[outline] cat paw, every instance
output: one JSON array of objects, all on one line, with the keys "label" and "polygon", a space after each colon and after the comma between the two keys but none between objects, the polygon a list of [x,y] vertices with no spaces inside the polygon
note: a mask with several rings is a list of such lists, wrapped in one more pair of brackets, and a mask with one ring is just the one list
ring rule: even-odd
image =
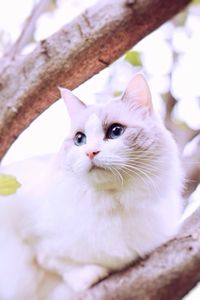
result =
[{"label": "cat paw", "polygon": [[87,289],[102,279],[108,276],[109,272],[108,270],[102,267],[95,265],[84,265],[86,266],[76,267],[65,273],[63,277],[65,281],[74,291],[79,292],[83,291]]}]

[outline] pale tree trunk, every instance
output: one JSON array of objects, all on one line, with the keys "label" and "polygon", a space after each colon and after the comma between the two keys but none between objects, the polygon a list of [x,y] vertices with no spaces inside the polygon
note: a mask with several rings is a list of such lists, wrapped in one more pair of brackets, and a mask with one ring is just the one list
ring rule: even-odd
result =
[{"label": "pale tree trunk", "polygon": [[26,127],[43,111],[59,97],[57,86],[64,86],[72,89],[76,87],[86,80],[106,67],[145,36],[155,29],[175,14],[189,2],[189,0],[117,0],[113,1],[109,0],[103,0],[93,7],[89,9],[70,23],[66,25],[59,31],[47,39],[40,42],[36,49],[30,54],[24,57],[18,57],[13,61],[2,59],[0,65],[0,157],[2,157],[8,149],[11,144]]}]

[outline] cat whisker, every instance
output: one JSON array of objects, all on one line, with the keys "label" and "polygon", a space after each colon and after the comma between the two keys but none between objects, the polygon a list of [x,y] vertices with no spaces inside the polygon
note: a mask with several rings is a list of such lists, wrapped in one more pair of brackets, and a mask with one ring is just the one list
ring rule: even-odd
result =
[{"label": "cat whisker", "polygon": [[134,149],[128,149],[124,148],[123,151],[123,152],[130,153],[146,153],[147,150],[148,150],[148,154],[154,154],[155,156],[155,152],[153,150],[146,149],[140,149],[142,150]]},{"label": "cat whisker", "polygon": [[135,160],[131,161],[133,160],[129,161],[130,165],[136,165],[138,167],[145,168],[143,169],[156,172],[158,171],[159,173],[160,169],[160,168],[156,166],[151,164],[149,161],[148,165],[146,161],[144,162],[140,160],[136,161]]},{"label": "cat whisker", "polygon": [[141,176],[139,176],[138,172],[144,176],[144,177],[148,179],[148,181],[146,182],[145,180],[145,184],[148,182],[149,185],[153,187],[157,194],[158,192],[158,191],[154,181],[153,180],[150,176],[151,175],[155,175],[151,172],[152,171],[143,167],[142,168],[135,165],[131,165],[126,163],[127,164],[125,164],[120,165],[119,163],[119,166],[121,169],[126,168],[126,170],[127,170],[131,173],[133,173],[137,175],[142,179],[143,179],[143,183],[144,182],[144,178]]},{"label": "cat whisker", "polygon": [[128,153],[124,152],[125,153],[121,153],[118,155],[127,157],[132,158],[130,157],[136,158],[134,157],[138,158],[136,157],[151,159],[159,159],[159,157],[154,155],[156,154],[154,153],[146,153],[142,152],[140,153],[132,152]]},{"label": "cat whisker", "polygon": [[[141,155],[131,154],[133,155],[128,155],[128,158],[132,160],[136,161],[140,160],[148,163],[149,162],[156,162],[154,161],[161,163],[165,163],[167,162],[163,160],[158,157],[154,156],[156,155],[149,156],[151,155]],[[122,157],[124,156],[123,154]],[[126,156],[125,158],[127,159]]]},{"label": "cat whisker", "polygon": [[151,156],[147,156],[135,155],[131,155],[133,156],[129,156],[128,158],[136,160],[140,159],[144,161],[156,162],[158,161],[162,163],[163,163],[165,162],[166,164],[166,159],[165,161],[160,159],[159,157]]},{"label": "cat whisker", "polygon": [[151,175],[157,175],[152,172],[153,171],[159,171],[159,169],[154,166],[147,165],[147,164],[138,163],[136,164],[135,162],[129,163],[131,162],[125,164],[127,165],[127,166],[131,168],[132,167],[140,169],[147,172]]},{"label": "cat whisker", "polygon": [[113,169],[118,175],[121,180],[121,185],[123,188],[124,184],[124,180],[123,177],[119,171],[114,167],[112,167]]},{"label": "cat whisker", "polygon": [[126,164],[126,166],[134,167],[140,169],[150,175],[154,175],[154,176],[159,173],[160,169],[157,167],[151,164],[147,164],[146,162],[138,161],[132,161],[125,162],[120,158],[109,160],[108,156],[106,160],[102,163],[108,168],[108,166],[113,166],[111,167],[117,166],[118,168],[122,165]]},{"label": "cat whisker", "polygon": [[112,166],[113,167],[108,167],[108,171],[109,169],[113,175],[117,177],[117,179],[119,179],[121,185],[123,188],[124,182],[124,181],[123,177],[120,173],[116,168]]},{"label": "cat whisker", "polygon": [[[131,172],[131,174],[133,174],[141,180],[145,186],[149,187],[150,185],[148,181],[140,174],[136,171],[138,170],[131,170],[127,167],[126,166],[122,166],[121,169],[121,170],[127,174],[129,177]],[[147,191],[150,196],[150,192],[148,188]]]},{"label": "cat whisker", "polygon": [[145,185],[152,186],[156,193],[158,193],[158,190],[153,179],[152,180],[151,176],[155,176],[159,171],[159,168],[151,164],[153,160],[144,160],[140,158],[140,160],[138,160],[132,159],[127,162],[123,162],[125,161],[120,157],[116,156],[115,157],[111,156],[106,156],[101,162],[101,164],[111,171],[112,170],[113,175],[115,175],[119,178],[122,185],[124,184],[124,180],[122,175],[119,170],[120,170],[127,175],[130,175],[130,173],[133,173],[141,179]]},{"label": "cat whisker", "polygon": [[124,180],[122,175],[112,162],[113,158],[114,157],[112,157],[106,156],[108,157],[104,157],[104,159],[99,161],[100,166],[106,170],[109,170],[113,175],[117,177],[117,180],[118,178],[122,187],[124,184]]},{"label": "cat whisker", "polygon": [[[128,148],[124,148],[120,151],[123,151],[120,153],[131,153],[129,154],[134,153],[139,154],[141,153],[145,155],[154,155],[155,157],[155,150],[157,149],[152,149],[146,148],[140,149]],[[161,151],[163,150],[161,149],[160,149]]]},{"label": "cat whisker", "polygon": [[139,167],[141,168],[138,168],[138,166],[130,165],[128,165],[129,168],[135,170],[136,170],[142,174],[146,177],[153,187],[156,193],[159,195],[157,187],[155,184],[154,180],[149,176],[152,175],[153,175],[151,171],[147,169]]},{"label": "cat whisker", "polygon": [[157,156],[154,155],[156,154],[141,153],[142,154],[136,153],[127,153],[124,155],[121,156],[125,156],[129,158],[136,158],[151,159],[159,159],[159,157]]},{"label": "cat whisker", "polygon": [[[150,171],[155,171],[155,172],[160,170],[160,168],[153,165],[151,160],[146,160],[140,159],[140,161],[138,157],[138,160],[134,160],[132,159],[127,162],[126,161],[126,165],[128,163],[131,165],[136,165],[138,167],[146,167],[144,168]],[[107,161],[103,163],[107,164],[106,163],[110,165],[111,164],[115,164],[115,163],[119,164],[120,163],[124,164],[124,160],[123,159],[118,157],[114,159],[111,156],[110,161],[109,159],[107,156]],[[150,162],[149,163],[149,164],[146,163]]]},{"label": "cat whisker", "polygon": [[154,154],[151,155],[146,153],[144,154],[130,153],[125,155],[127,156],[125,157],[135,157],[148,158],[148,159],[153,158],[157,158],[159,157],[154,155],[156,154],[152,155]]}]

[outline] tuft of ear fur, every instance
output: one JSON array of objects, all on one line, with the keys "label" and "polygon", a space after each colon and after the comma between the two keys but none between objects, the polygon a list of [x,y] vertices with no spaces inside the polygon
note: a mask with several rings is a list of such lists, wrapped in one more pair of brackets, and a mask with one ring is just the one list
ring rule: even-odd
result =
[{"label": "tuft of ear fur", "polygon": [[126,101],[131,102],[132,105],[143,108],[149,112],[151,112],[153,108],[152,106],[151,95],[149,87],[143,75],[142,74],[138,74],[134,76],[129,83],[122,97],[122,101]]},{"label": "tuft of ear fur", "polygon": [[83,110],[86,108],[86,105],[80,100],[75,96],[73,94],[70,90],[67,89],[62,87],[58,87],[59,90],[62,98],[64,101],[66,105],[71,119],[77,115]]}]

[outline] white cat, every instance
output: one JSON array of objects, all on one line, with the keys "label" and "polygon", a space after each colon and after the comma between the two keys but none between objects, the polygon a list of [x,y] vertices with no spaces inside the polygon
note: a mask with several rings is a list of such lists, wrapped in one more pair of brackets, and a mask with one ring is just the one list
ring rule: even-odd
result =
[{"label": "white cat", "polygon": [[[61,88],[61,94],[67,106],[71,120],[71,131],[60,152],[51,158],[38,161],[38,172],[36,159],[6,170],[16,175],[21,167],[21,177],[22,187],[16,195],[1,199],[0,208],[1,224],[0,241],[0,300],[45,299],[64,299],[69,290],[80,291],[86,289],[113,271],[122,269],[136,259],[148,253],[166,241],[176,233],[182,209],[181,193],[182,185],[182,174],[177,147],[171,136],[153,110],[149,88],[143,76],[138,74],[130,82],[122,98],[102,104],[86,106],[68,90]],[[26,181],[27,171],[30,179]],[[30,163],[34,164],[34,168],[29,167]]]}]

